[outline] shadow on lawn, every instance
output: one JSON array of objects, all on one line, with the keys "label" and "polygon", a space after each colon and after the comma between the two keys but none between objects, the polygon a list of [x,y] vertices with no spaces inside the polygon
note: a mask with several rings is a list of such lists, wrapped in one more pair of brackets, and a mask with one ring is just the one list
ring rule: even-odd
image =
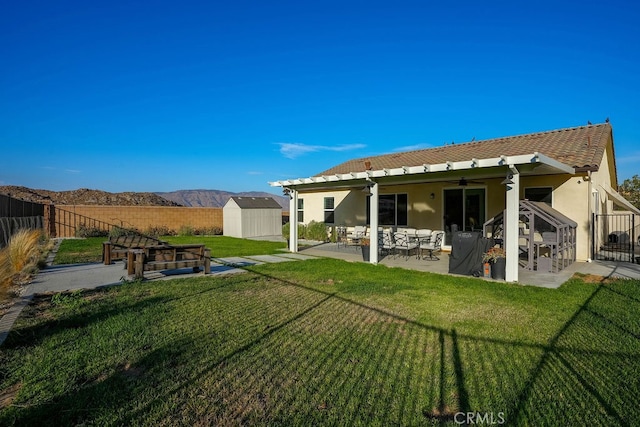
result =
[{"label": "shadow on lawn", "polygon": [[[222,285],[193,292],[185,293],[176,297],[154,297],[150,298],[144,294],[132,297],[135,301],[125,304],[114,305],[102,304],[99,309],[90,304],[72,311],[71,314],[58,318],[52,318],[37,322],[31,326],[15,327],[11,330],[5,342],[0,346],[0,350],[6,350],[18,347],[33,347],[40,344],[49,337],[65,329],[78,329],[85,328],[95,323],[124,312],[139,312],[162,303],[174,302],[217,291]],[[84,298],[92,301],[94,296],[98,298],[110,291],[109,286],[92,290],[67,291],[54,294],[36,294],[28,307],[22,314],[22,318],[37,318],[45,311],[52,307],[54,298],[59,297],[62,305],[74,305],[74,299]],[[135,283],[121,286],[136,286]]]},{"label": "shadow on lawn", "polygon": [[[600,283],[580,307],[550,340],[520,393],[513,402],[506,422],[510,425],[535,421],[547,424],[551,423],[560,425],[579,424],[630,425],[640,422],[640,414],[634,402],[640,389],[637,379],[640,333],[640,326],[637,321],[640,310],[640,300],[627,292],[635,284],[629,281],[615,281],[611,283]],[[623,310],[630,314],[627,323],[615,316]],[[582,401],[583,408],[575,407]],[[634,324],[636,330],[629,329]],[[616,347],[624,351],[615,351]],[[552,409],[552,413],[544,413]]]},{"label": "shadow on lawn", "polygon": [[[456,414],[464,413],[489,414],[493,423],[494,417],[507,424],[582,423],[588,420],[601,420],[609,425],[626,425],[640,420],[640,414],[633,403],[640,388],[637,379],[640,333],[640,326],[636,321],[640,312],[640,300],[630,292],[630,282],[620,281],[604,284],[604,278],[579,308],[548,342],[543,345],[457,334],[455,329],[447,330],[418,322],[341,296],[287,281],[287,285],[301,287],[309,291],[325,294],[330,298],[342,301],[416,327],[420,331],[438,334],[440,361],[436,383],[439,387],[436,406],[422,410],[426,418],[441,424],[462,420]],[[627,318],[615,318],[621,307],[625,307],[631,315]],[[455,379],[454,385],[447,390],[447,378],[452,372]],[[484,352],[487,356],[474,358],[472,351]],[[485,400],[482,395],[493,391],[497,395]],[[609,336],[622,338],[623,343],[615,339],[607,343]],[[587,403],[587,408],[576,409],[580,402]],[[509,356],[516,357],[515,367],[508,369],[513,362]],[[504,372],[495,372],[501,361]],[[273,280],[283,280],[273,276],[264,275]],[[496,403],[502,400],[503,406],[496,407]],[[465,371],[469,371],[469,378],[465,378]],[[626,383],[626,378],[631,379],[631,384]],[[475,394],[470,396],[470,386]],[[527,379],[519,384],[518,379]],[[474,363],[480,366],[473,368]]]},{"label": "shadow on lawn", "polygon": [[[324,424],[445,425],[468,420],[466,413],[491,414],[493,424],[557,425],[594,424],[623,425],[637,423],[640,418],[637,408],[631,406],[640,387],[637,382],[640,325],[629,325],[619,308],[621,303],[637,320],[640,301],[623,283],[600,284],[548,343],[544,345],[466,335],[418,322],[322,289],[313,288],[252,270],[277,286],[281,297],[272,301],[259,293],[238,296],[238,301],[256,300],[256,306],[230,306],[217,315],[228,321],[244,320],[240,342],[229,338],[213,343],[209,332],[198,332],[198,338],[180,337],[158,348],[130,366],[123,366],[113,375],[96,381],[51,403],[35,407],[19,421],[45,419],[48,411],[70,408],[63,419],[76,423],[93,419],[96,412],[113,412],[113,424],[160,423],[171,421],[187,424],[276,424],[320,425]],[[195,358],[203,363],[184,372],[180,368]],[[616,342],[607,342],[609,335],[619,338]],[[625,387],[626,378],[636,382]],[[236,311],[246,309],[243,318]],[[258,320],[269,319],[262,327]]]}]

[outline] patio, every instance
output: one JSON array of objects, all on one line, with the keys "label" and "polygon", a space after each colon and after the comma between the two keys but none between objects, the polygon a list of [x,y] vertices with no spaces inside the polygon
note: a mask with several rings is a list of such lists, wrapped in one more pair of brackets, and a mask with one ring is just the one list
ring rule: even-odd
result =
[{"label": "patio", "polygon": [[[577,261],[557,273],[532,271],[520,267],[518,284],[536,286],[548,288],[558,288],[576,273],[589,274],[605,277],[616,277],[640,280],[640,265],[625,262],[603,261],[581,262]],[[441,274],[449,274],[449,252],[443,251],[438,254],[439,260],[418,259],[415,255],[408,257],[400,255],[396,256],[382,256],[379,264],[391,267],[397,267]],[[364,262],[360,248],[354,245],[339,245],[335,243],[306,242],[300,240],[300,252],[309,255],[340,259],[351,262]],[[486,280],[493,281],[493,279],[487,278]]]}]

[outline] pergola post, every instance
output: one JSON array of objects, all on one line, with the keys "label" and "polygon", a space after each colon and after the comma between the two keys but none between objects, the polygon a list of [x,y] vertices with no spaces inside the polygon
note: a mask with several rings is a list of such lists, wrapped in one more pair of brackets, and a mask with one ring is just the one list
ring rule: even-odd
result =
[{"label": "pergola post", "polygon": [[378,264],[378,235],[379,213],[379,185],[373,181],[370,190],[370,263],[374,264]]},{"label": "pergola post", "polygon": [[290,199],[290,223],[289,244],[289,248],[290,252],[294,253],[298,253],[298,191],[291,188],[289,193]]},{"label": "pergola post", "polygon": [[506,212],[504,218],[504,239],[506,255],[506,261],[505,280],[508,282],[517,282],[519,266],[518,260],[519,252],[519,211],[520,177],[518,169],[514,166],[510,166],[510,175],[507,179],[506,188]]}]

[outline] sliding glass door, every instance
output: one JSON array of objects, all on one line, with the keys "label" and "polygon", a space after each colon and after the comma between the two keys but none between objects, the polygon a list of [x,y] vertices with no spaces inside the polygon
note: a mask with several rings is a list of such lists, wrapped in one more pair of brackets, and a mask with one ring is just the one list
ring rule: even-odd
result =
[{"label": "sliding glass door", "polygon": [[450,245],[452,240],[453,233],[457,231],[482,231],[482,226],[486,219],[486,201],[484,188],[464,188],[444,189],[444,217],[445,245]]}]

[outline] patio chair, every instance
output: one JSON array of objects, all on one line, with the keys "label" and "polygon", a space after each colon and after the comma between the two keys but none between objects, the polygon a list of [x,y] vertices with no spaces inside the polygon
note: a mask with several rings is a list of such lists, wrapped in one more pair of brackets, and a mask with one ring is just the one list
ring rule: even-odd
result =
[{"label": "patio chair", "polygon": [[336,229],[336,243],[337,247],[341,247],[339,246],[342,245],[346,247],[347,243],[347,230],[345,226],[337,226]]},{"label": "patio chair", "polygon": [[395,231],[399,232],[403,232],[407,233],[409,237],[412,237],[416,235],[417,230],[416,228],[408,227],[401,227],[403,228],[399,228]]},{"label": "patio chair", "polygon": [[405,251],[407,260],[410,256],[412,251],[417,251],[419,245],[415,237],[412,238],[408,233],[404,232],[394,232],[393,236],[395,243],[395,249],[398,251]]},{"label": "patio chair", "polygon": [[433,254],[441,251],[442,241],[444,237],[444,231],[439,230],[435,230],[432,232],[431,239],[427,242],[422,242],[419,247],[421,255],[425,251],[429,251],[429,259],[432,260],[439,260],[439,258]]},{"label": "patio chair", "polygon": [[383,230],[378,233],[379,251],[382,254],[386,254],[388,255],[395,254],[396,245],[391,231],[389,230]]},{"label": "patio chair", "polygon": [[432,234],[432,230],[430,229],[417,229],[416,232],[417,239],[418,239],[420,243],[426,242],[430,240]]},{"label": "patio chair", "polygon": [[366,235],[367,227],[365,226],[355,226],[352,232],[347,234],[347,241],[355,245],[359,245],[361,239],[362,239],[367,236]]}]

